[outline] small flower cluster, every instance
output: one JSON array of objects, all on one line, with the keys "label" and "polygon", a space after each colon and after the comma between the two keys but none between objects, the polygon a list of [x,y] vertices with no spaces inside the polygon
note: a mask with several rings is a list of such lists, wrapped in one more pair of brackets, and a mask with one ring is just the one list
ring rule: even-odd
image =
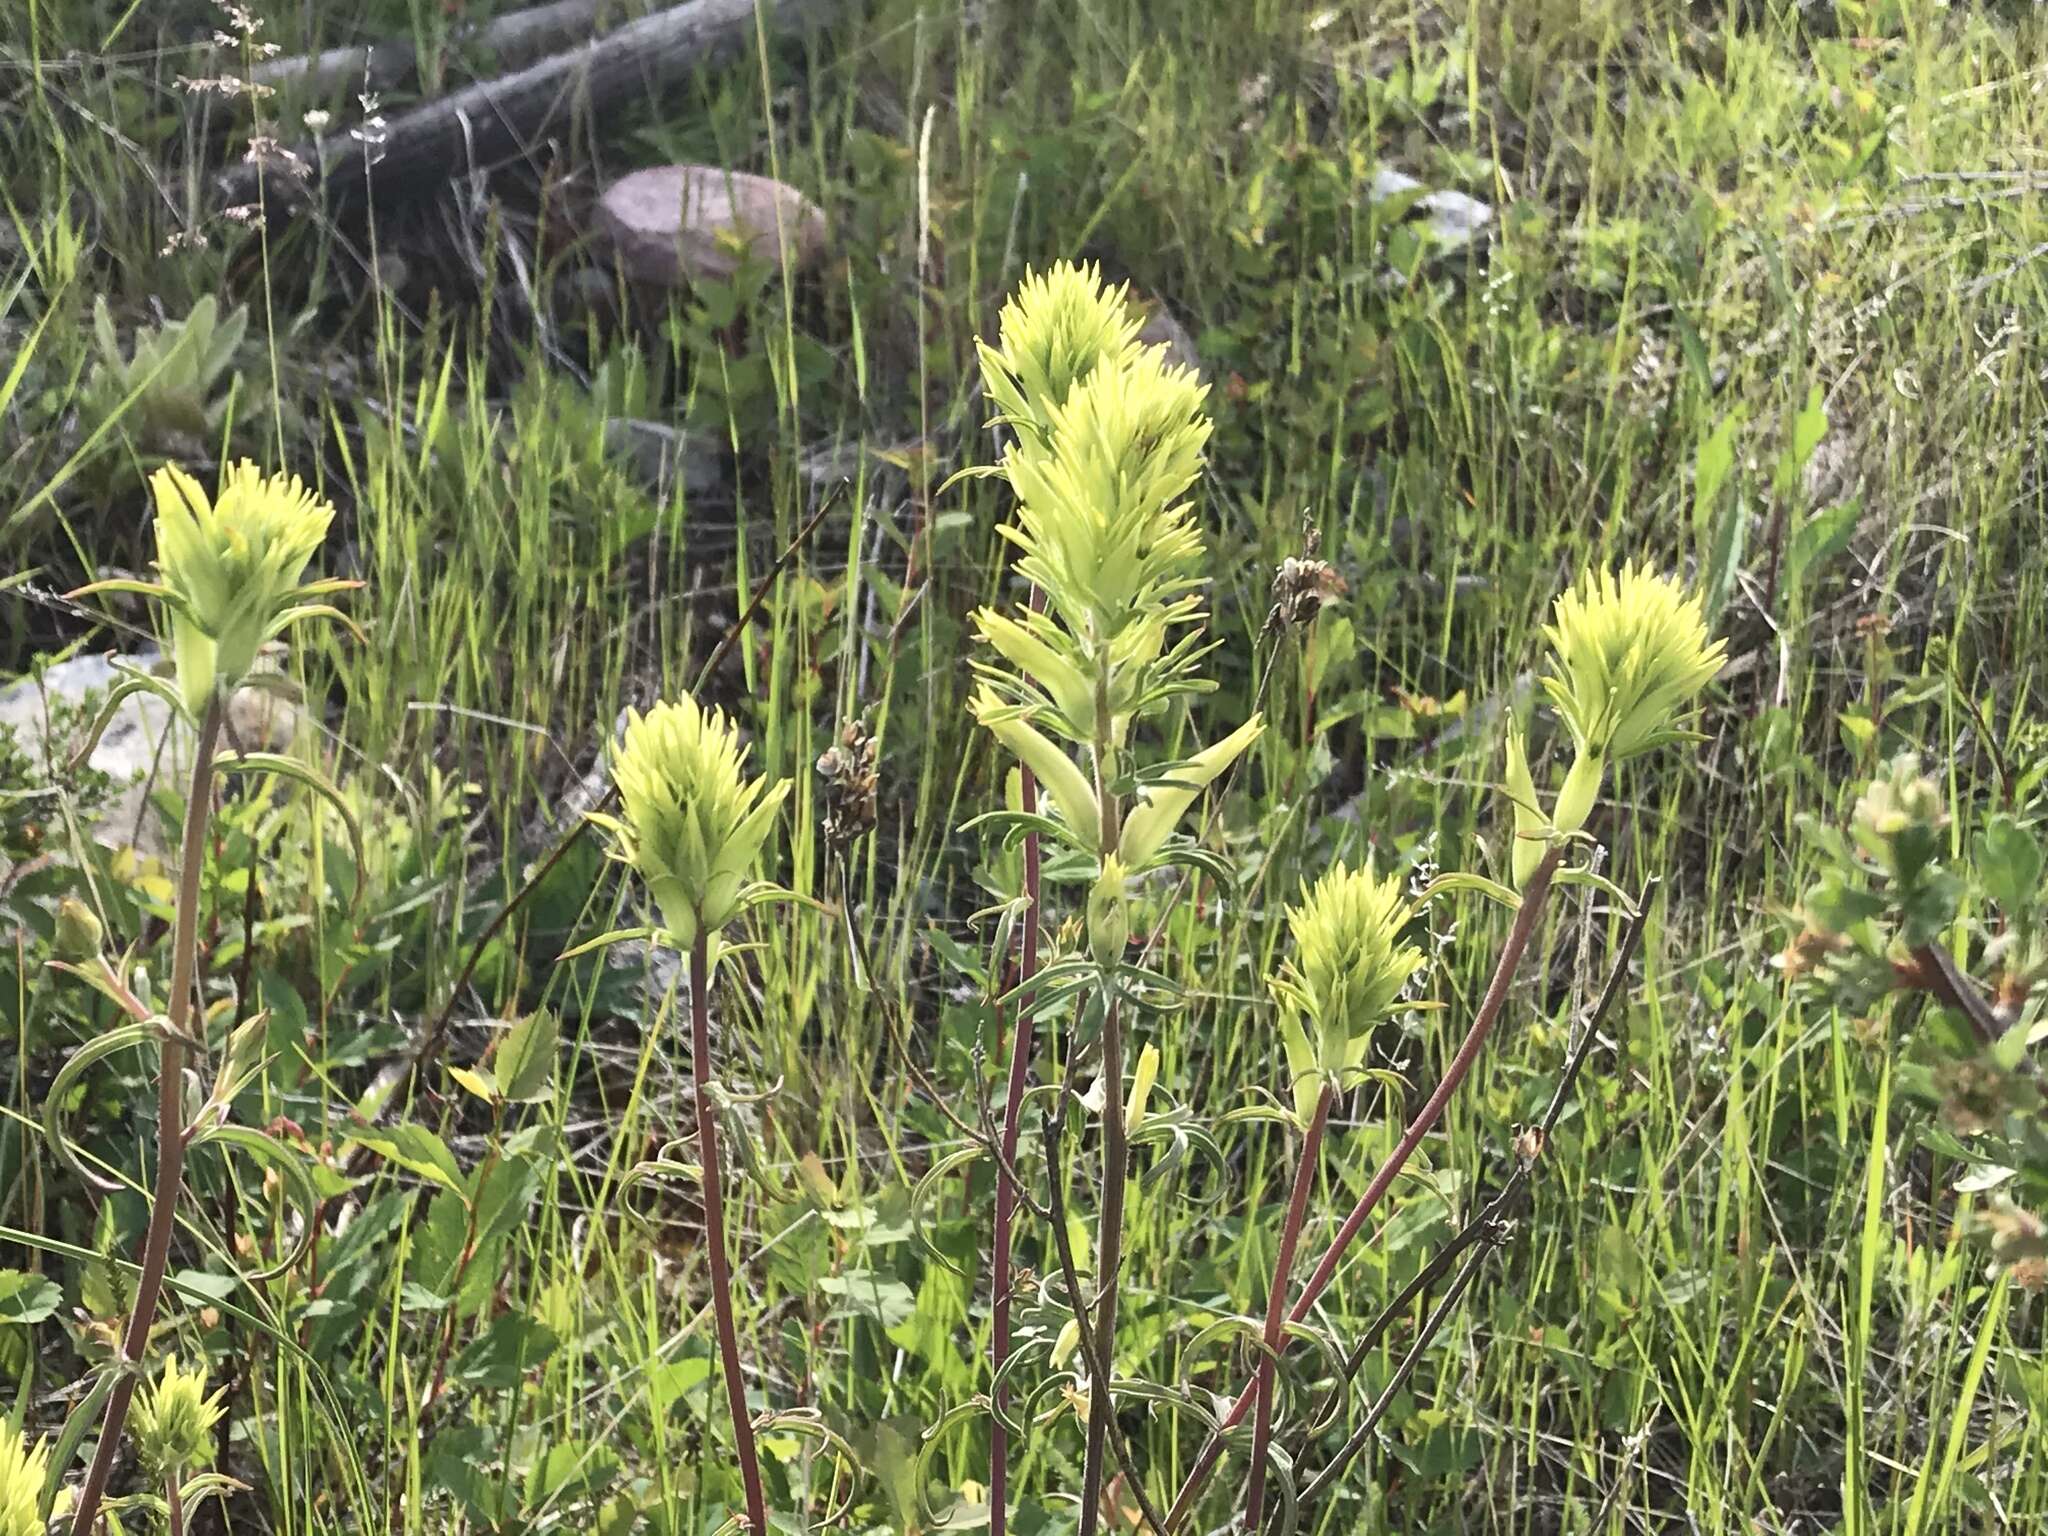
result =
[{"label": "small flower cluster", "polygon": [[1903,753],[1881,768],[1858,793],[1845,830],[1802,816],[1800,828],[1821,861],[1821,872],[1800,901],[1799,926],[1779,961],[1789,982],[1851,1019],[1855,1036],[1874,1048],[1885,1044],[1895,1012],[1883,1006],[1898,994],[1916,993],[1935,1006],[1912,1014],[1922,1025],[1902,1041],[1901,1081],[1941,1122],[1970,1159],[1972,1182],[1959,1188],[1989,1192],[1972,1221],[1996,1267],[2030,1289],[2048,1284],[2048,1245],[2040,1213],[2048,1204],[2048,1143],[2042,1136],[2044,1097],[2035,1044],[2045,1035],[2040,1003],[2048,985],[2048,855],[2036,830],[2009,810],[1973,817],[1966,806],[1952,810],[1915,753]]},{"label": "small flower cluster", "polygon": [[208,1396],[204,1369],[183,1369],[176,1355],[167,1356],[156,1381],[138,1396],[133,1415],[134,1434],[143,1460],[159,1480],[177,1480],[188,1470],[210,1463],[214,1456],[213,1435],[224,1408],[220,1392]]},{"label": "small flower cluster", "polygon": [[790,784],[786,779],[771,786],[745,775],[745,751],[734,728],[720,710],[703,708],[686,695],[675,701],[658,703],[644,715],[631,710],[612,765],[621,808],[618,818],[593,813],[591,819],[613,834],[615,857],[632,866],[644,880],[661,913],[668,937],[686,951],[703,935],[714,934],[734,920],[751,900],[750,875]]},{"label": "small flower cluster", "polygon": [[1554,653],[1554,667],[1541,684],[1569,733],[1575,749],[1572,764],[1547,813],[1530,770],[1523,733],[1511,728],[1506,743],[1505,789],[1515,820],[1512,874],[1518,889],[1530,880],[1552,840],[1576,834],[1586,825],[1608,768],[1687,737],[1685,717],[1693,701],[1725,663],[1725,642],[1709,639],[1701,600],[1674,580],[1643,567],[1625,564],[1619,572],[1589,572],[1557,601],[1552,622],[1544,631]]},{"label": "small flower cluster", "polygon": [[1322,1087],[1337,1086],[1361,1065],[1373,1029],[1397,1003],[1411,977],[1425,964],[1422,951],[1401,938],[1416,914],[1397,872],[1379,880],[1369,870],[1331,867],[1288,913],[1290,952],[1269,984],[1281,1006],[1281,1027],[1299,1120],[1306,1125]]},{"label": "small flower cluster", "polygon": [[218,496],[210,498],[195,479],[174,465],[162,467],[150,479],[156,507],[157,583],[116,580],[93,583],[70,594],[73,598],[93,592],[126,591],[154,597],[168,610],[178,687],[184,706],[196,716],[249,678],[264,647],[298,622],[315,618],[347,619],[327,602],[310,601],[360,585],[341,578],[302,583],[305,568],[325,537],[336,510],[293,475],[264,475],[254,464],[244,460],[226,469]]}]

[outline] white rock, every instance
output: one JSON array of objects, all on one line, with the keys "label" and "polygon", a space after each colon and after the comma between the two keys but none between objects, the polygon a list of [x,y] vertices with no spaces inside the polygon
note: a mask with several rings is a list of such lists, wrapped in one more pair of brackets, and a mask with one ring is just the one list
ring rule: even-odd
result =
[{"label": "white rock", "polygon": [[[1489,204],[1454,190],[1437,190],[1418,198],[1414,204],[1428,215],[1427,226],[1431,234],[1448,249],[1467,243],[1492,220],[1493,212]],[[1375,171],[1368,198],[1374,203],[1422,190],[1424,184],[1415,178],[1387,167],[1380,167]]]},{"label": "white rock", "polygon": [[[88,759],[89,766],[113,778],[116,788],[92,834],[109,847],[135,846],[146,854],[162,854],[166,848],[165,832],[147,800],[158,787],[171,787],[182,795],[191,765],[194,732],[152,693],[135,693],[124,699]],[[41,678],[25,677],[0,691],[0,726],[11,727],[18,746],[32,761],[59,764],[74,749],[76,736],[90,726],[106,694],[121,681],[115,659],[147,669],[160,659],[148,649],[122,658],[84,654],[47,667]],[[251,750],[283,750],[297,735],[300,712],[290,703],[265,690],[244,687],[231,698],[228,717],[230,739]],[[68,705],[73,739],[45,743],[44,734],[52,707]],[[78,709],[90,696],[94,700],[92,715]]]},{"label": "white rock", "polygon": [[665,287],[731,279],[746,256],[779,267],[785,251],[790,272],[815,264],[827,247],[827,227],[823,212],[794,188],[765,177],[708,166],[669,165],[635,171],[609,186],[598,203],[597,221],[633,281]]}]

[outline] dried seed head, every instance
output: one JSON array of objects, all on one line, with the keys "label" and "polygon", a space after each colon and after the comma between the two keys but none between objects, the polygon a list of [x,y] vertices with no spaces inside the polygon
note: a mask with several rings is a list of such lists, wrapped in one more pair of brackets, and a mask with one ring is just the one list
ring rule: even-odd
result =
[{"label": "dried seed head", "polygon": [[2005,1199],[1999,1199],[1978,1217],[1979,1229],[1988,1235],[1992,1257],[1996,1263],[2007,1267],[2015,1282],[2024,1289],[2038,1292],[2048,1280],[2048,1227],[2038,1215]]},{"label": "dried seed head", "polygon": [[1284,558],[1276,570],[1269,590],[1273,602],[1263,629],[1269,635],[1312,624],[1323,609],[1338,601],[1349,590],[1342,576],[1327,562],[1319,558],[1320,533],[1305,514],[1301,554]]},{"label": "dried seed head", "polygon": [[824,782],[825,811],[823,829],[828,847],[842,851],[874,828],[877,818],[877,745],[861,721],[851,720],[844,726],[838,743],[819,756],[814,767]]}]

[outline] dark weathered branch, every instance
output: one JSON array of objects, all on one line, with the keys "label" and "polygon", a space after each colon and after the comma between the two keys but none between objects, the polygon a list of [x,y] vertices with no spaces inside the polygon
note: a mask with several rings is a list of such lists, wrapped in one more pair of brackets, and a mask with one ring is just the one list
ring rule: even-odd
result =
[{"label": "dark weathered branch", "polygon": [[[312,172],[310,182],[300,183],[273,163],[237,166],[217,179],[216,192],[224,205],[290,201],[310,189],[332,208],[372,199],[389,202],[443,184],[453,176],[512,159],[578,111],[599,103],[607,113],[632,93],[654,96],[743,47],[755,35],[756,0],[688,0],[516,71],[484,81],[388,118],[372,145],[345,131],[293,152]],[[825,24],[842,8],[843,0],[761,0],[762,23],[779,31]]]},{"label": "dark weathered branch", "polygon": [[[276,58],[256,64],[248,76],[258,85],[325,96],[337,91],[384,91],[412,81],[418,69],[418,52],[411,42],[395,38],[376,43],[336,47],[315,53]],[[464,29],[450,40],[454,45],[487,51],[501,68],[520,67],[592,33],[605,10],[618,11],[616,0],[555,0],[551,3],[511,12],[479,26]]]}]

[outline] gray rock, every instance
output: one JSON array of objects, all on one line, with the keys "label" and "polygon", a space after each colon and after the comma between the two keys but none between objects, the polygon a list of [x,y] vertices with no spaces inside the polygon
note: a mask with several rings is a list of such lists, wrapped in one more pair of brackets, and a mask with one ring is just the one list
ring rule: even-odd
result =
[{"label": "gray rock", "polygon": [[[1491,222],[1494,212],[1489,204],[1454,190],[1429,191],[1417,200],[1415,206],[1427,214],[1427,226],[1432,236],[1446,248],[1455,248],[1469,242]],[[1424,183],[1409,175],[1386,167],[1376,169],[1368,196],[1371,202],[1378,203],[1423,189]]]},{"label": "gray rock", "polygon": [[686,495],[694,496],[722,489],[727,479],[726,453],[718,440],[710,435],[637,418],[611,417],[604,422],[605,450],[620,459],[640,485],[658,499],[666,499],[679,484]]},{"label": "gray rock", "polygon": [[903,462],[917,453],[920,444],[914,440],[887,446],[872,443],[839,440],[815,445],[803,451],[796,467],[807,485],[826,490],[843,480],[859,481],[864,462],[870,486],[886,479],[892,486],[906,478]]},{"label": "gray rock", "polygon": [[823,212],[794,188],[765,177],[708,166],[672,165],[643,169],[621,178],[607,189],[597,205],[597,224],[633,281],[662,288],[730,279],[748,257],[796,273],[818,262],[828,246],[828,232]]},{"label": "gray rock", "polygon": [[[175,787],[181,794],[191,766],[193,730],[153,694],[136,693],[123,700],[89,758],[89,766],[108,775],[117,787],[92,835],[107,847],[134,846],[148,855],[166,852],[165,832],[148,806],[148,797],[159,787]],[[47,668],[41,678],[25,677],[0,691],[0,726],[12,727],[18,746],[33,760],[59,762],[75,748],[71,741],[44,742],[44,732],[53,705],[80,706],[92,698],[94,711],[121,679],[112,662],[119,660],[148,669],[160,660],[154,649],[125,656],[80,655]],[[228,739],[250,750],[283,751],[296,739],[301,723],[298,707],[265,689],[242,688],[229,700]],[[80,731],[97,716],[78,716]]]},{"label": "gray rock", "polygon": [[1149,312],[1136,340],[1144,346],[1165,346],[1168,362],[1175,366],[1187,368],[1204,377],[1207,373],[1190,334],[1162,300],[1149,300]]}]

